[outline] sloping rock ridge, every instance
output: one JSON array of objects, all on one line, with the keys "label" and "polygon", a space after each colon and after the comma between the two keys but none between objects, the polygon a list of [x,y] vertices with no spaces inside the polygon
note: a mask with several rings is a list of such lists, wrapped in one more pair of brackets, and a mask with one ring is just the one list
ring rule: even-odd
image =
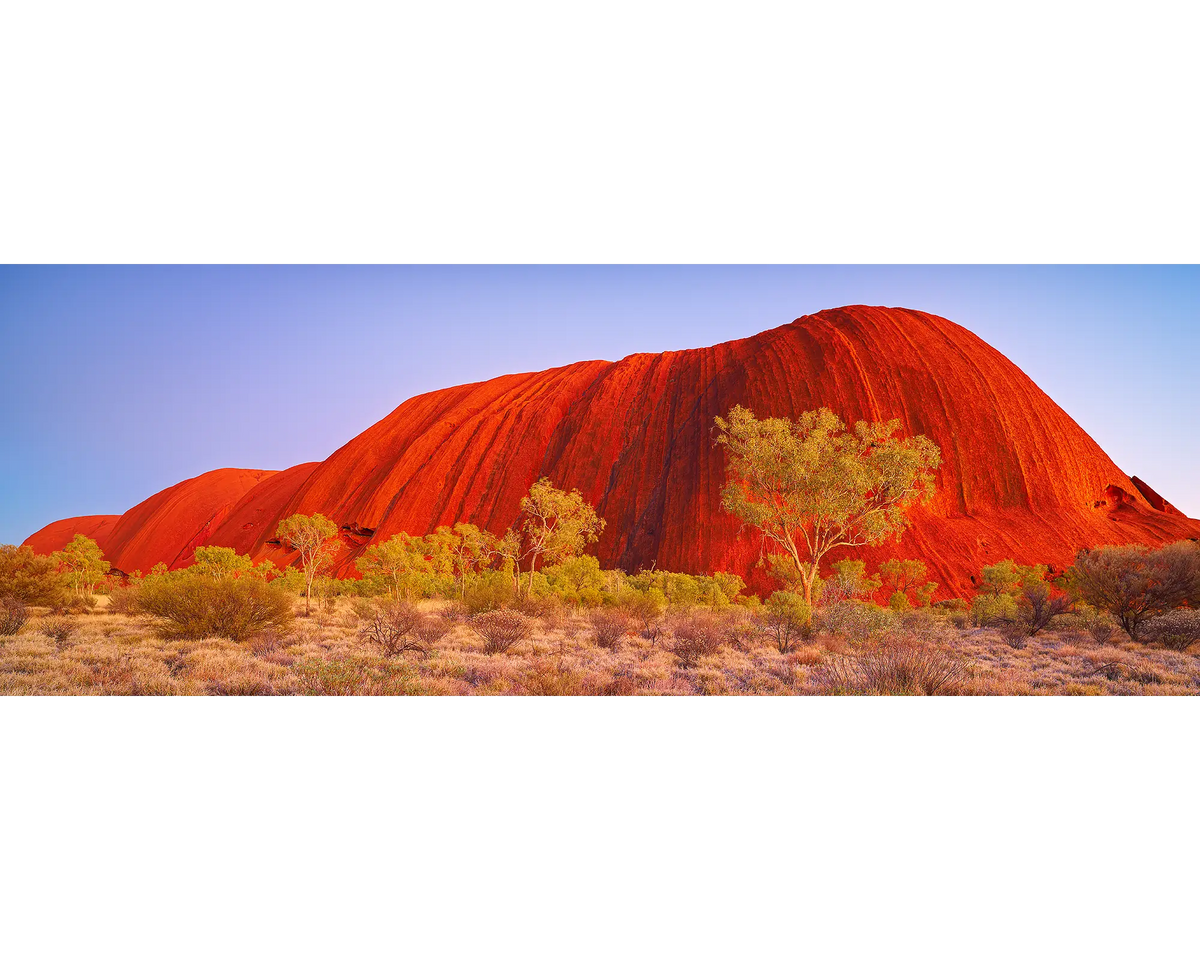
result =
[{"label": "sloping rock ridge", "polygon": [[[271,541],[277,521],[296,512],[326,514],[342,529],[344,572],[365,547],[401,531],[422,535],[439,525],[470,521],[499,534],[517,517],[519,499],[542,474],[561,487],[578,487],[608,523],[596,551],[604,567],[739,572],[760,592],[773,586],[759,565],[761,542],[719,506],[725,475],[724,451],[713,443],[713,419],[740,402],[760,416],[792,416],[825,405],[847,421],[900,419],[906,432],[927,435],[941,448],[944,460],[933,501],[911,512],[912,525],[901,541],[829,557],[858,556],[872,565],[893,556],[925,560],[943,596],[968,594],[981,566],[1004,558],[1066,566],[1080,547],[1129,542],[1151,544],[1200,537],[1200,522],[1186,518],[1144,483],[1123,473],[1088,435],[1014,364],[971,332],[944,318],[908,309],[850,306],[818,313],[749,338],[706,348],[629,356],[619,362],[587,361],[537,373],[511,375],[413,397],[319,464],[304,464],[286,471],[215,471],[166,490],[123,515],[108,535],[108,555],[121,570],[186,564],[197,544],[219,544],[284,564],[293,558]],[[50,526],[27,540],[44,550],[54,539]]]}]

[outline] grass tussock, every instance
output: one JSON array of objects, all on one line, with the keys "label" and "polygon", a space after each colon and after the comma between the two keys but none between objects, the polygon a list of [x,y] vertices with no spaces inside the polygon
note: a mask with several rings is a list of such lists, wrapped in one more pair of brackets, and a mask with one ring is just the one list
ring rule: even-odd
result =
[{"label": "grass tussock", "polygon": [[779,618],[738,609],[645,610],[611,617],[554,605],[522,612],[505,609],[476,613],[459,604],[428,600],[414,605],[363,604],[342,599],[305,618],[278,618],[240,641],[216,634],[190,635],[163,626],[162,619],[107,608],[103,613],[52,614],[44,608],[29,608],[13,633],[0,635],[0,695],[307,695],[328,696],[473,695],[594,696],[668,695],[1192,695],[1200,693],[1200,645],[1186,644],[1191,622],[1165,625],[1161,643],[1132,643],[1123,632],[1106,633],[1107,624],[1070,621],[1014,644],[999,627],[973,628],[968,619],[922,611],[890,616],[848,607],[789,628],[782,644]]}]

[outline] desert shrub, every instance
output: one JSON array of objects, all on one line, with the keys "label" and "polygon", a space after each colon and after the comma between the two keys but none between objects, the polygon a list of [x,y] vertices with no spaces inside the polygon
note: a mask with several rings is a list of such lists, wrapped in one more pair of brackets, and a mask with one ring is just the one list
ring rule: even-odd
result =
[{"label": "desert shrub", "polygon": [[1033,634],[1031,622],[1027,614],[1022,612],[1013,619],[999,620],[995,625],[1003,640],[1014,649],[1024,649]]},{"label": "desert shrub", "polygon": [[1110,642],[1119,628],[1117,620],[1109,613],[1088,607],[1077,611],[1075,615],[1080,628],[1088,634],[1096,643],[1103,644]]},{"label": "desert shrub", "polygon": [[420,612],[408,602],[392,602],[376,606],[373,613],[362,620],[358,635],[379,647],[385,656],[393,657],[409,651],[425,652],[425,646],[418,638],[415,631],[422,619]]},{"label": "desert shrub", "polygon": [[900,628],[904,635],[914,640],[924,643],[932,643],[952,641],[955,637],[951,621],[931,609],[919,607],[900,617]]},{"label": "desert shrub", "polygon": [[991,626],[1008,621],[1016,621],[1018,614],[1016,598],[1007,593],[994,594],[986,593],[975,597],[971,605],[970,618],[972,625],[979,627]]},{"label": "desert shrub", "polygon": [[722,627],[721,618],[711,612],[694,611],[675,617],[671,624],[671,631],[675,641],[668,648],[680,664],[685,667],[695,666],[701,657],[713,655],[718,652],[726,638]]},{"label": "desert shrub", "polygon": [[501,571],[486,571],[471,578],[463,588],[462,603],[470,616],[500,609],[512,603],[515,597],[515,591],[511,576]]},{"label": "desert shrub", "polygon": [[604,649],[616,649],[620,644],[622,640],[632,629],[631,619],[626,611],[620,608],[610,608],[593,609],[588,618],[596,644]]},{"label": "desert shrub", "polygon": [[201,639],[212,636],[225,637],[238,643],[269,627],[283,628],[291,624],[294,618],[291,595],[273,584],[250,578],[216,580],[185,574],[150,578],[139,588],[137,609],[160,619],[156,629],[167,639]]},{"label": "desert shrub", "polygon": [[1156,617],[1200,597],[1200,546],[1178,542],[1152,551],[1141,545],[1113,546],[1081,551],[1064,577],[1071,595],[1097,609],[1104,610],[1115,616],[1128,635],[1136,641],[1143,624]]},{"label": "desert shrub", "polygon": [[952,695],[958,692],[969,675],[967,667],[963,662],[933,647],[914,643],[891,643],[869,650],[858,656],[836,656],[818,664],[813,671],[813,679],[824,693],[850,695]]},{"label": "desert shrub", "polygon": [[1050,626],[1054,619],[1070,612],[1073,604],[1070,597],[1052,590],[1051,586],[1043,581],[1032,581],[1023,584],[1018,595],[1017,601],[1021,616],[1021,622],[1028,625],[1029,636],[1035,636],[1043,630]]},{"label": "desert shrub", "polygon": [[53,615],[41,619],[39,629],[43,634],[59,643],[64,643],[70,640],[76,630],[76,624],[68,617]]},{"label": "desert shrub", "polygon": [[118,588],[113,589],[109,596],[108,613],[115,615],[131,615],[138,612],[138,588],[134,587]]},{"label": "desert shrub", "polygon": [[788,591],[775,591],[768,600],[759,616],[760,629],[781,654],[787,654],[794,644],[810,636],[812,625],[812,609],[799,593]]},{"label": "desert shrub", "polygon": [[96,607],[98,602],[95,596],[88,594],[83,595],[75,594],[64,598],[52,608],[59,615],[72,614],[84,614],[92,612]]},{"label": "desert shrub", "polygon": [[66,579],[58,571],[58,563],[50,557],[40,556],[27,546],[0,545],[0,596],[10,596],[29,605],[53,607],[63,601],[67,588]]},{"label": "desert shrub", "polygon": [[11,636],[16,635],[29,619],[28,611],[25,603],[17,597],[7,596],[0,600],[0,636]]},{"label": "desert shrub", "polygon": [[463,623],[469,619],[470,613],[466,605],[459,601],[451,601],[442,604],[438,609],[437,615],[450,624]]},{"label": "desert shrub", "polygon": [[1146,621],[1142,628],[1140,639],[1148,642],[1157,643],[1172,650],[1185,651],[1193,644],[1200,641],[1200,609],[1176,609]]},{"label": "desert shrub", "polygon": [[731,607],[726,608],[718,617],[717,623],[722,643],[739,650],[748,651],[761,630],[761,626],[756,617],[749,611],[739,606]]},{"label": "desert shrub", "polygon": [[594,609],[603,605],[608,595],[602,591],[593,587],[587,587],[580,590],[575,598],[580,606],[590,609]]},{"label": "desert shrub", "polygon": [[891,611],[873,604],[855,600],[838,602],[821,611],[820,625],[824,630],[851,641],[860,643],[889,631],[897,624],[896,615]]},{"label": "desert shrub", "polygon": [[961,598],[955,597],[933,603],[931,608],[942,613],[949,614],[959,612],[965,612],[969,611],[969,606],[966,601]]},{"label": "desert shrub", "polygon": [[447,634],[453,627],[453,622],[442,615],[426,615],[421,616],[413,630],[416,639],[427,650],[431,648]]},{"label": "desert shrub", "polygon": [[[819,590],[814,589],[814,596],[819,598],[823,604],[828,605],[850,599],[868,599],[881,587],[882,581],[878,575],[866,577],[866,565],[863,561],[846,559],[831,564],[833,573],[828,579],[821,581]],[[799,576],[791,579],[794,584],[799,585]],[[788,557],[784,563],[790,563],[792,558]]]},{"label": "desert shrub", "polygon": [[899,615],[908,612],[912,606],[906,594],[896,590],[889,598],[888,605],[891,610]]},{"label": "desert shrub", "polygon": [[470,620],[471,628],[485,641],[485,652],[491,654],[504,653],[517,643],[527,640],[532,636],[533,624],[528,617],[514,610],[496,609],[479,614]]},{"label": "desert shrub", "polygon": [[530,618],[544,621],[549,621],[551,626],[555,620],[562,615],[563,602],[558,596],[551,594],[536,595],[518,598],[514,603],[512,608]]},{"label": "desert shrub", "polygon": [[667,605],[666,596],[657,588],[651,588],[643,592],[633,592],[626,600],[626,607],[640,636],[654,644],[661,638],[663,631],[663,613]]}]

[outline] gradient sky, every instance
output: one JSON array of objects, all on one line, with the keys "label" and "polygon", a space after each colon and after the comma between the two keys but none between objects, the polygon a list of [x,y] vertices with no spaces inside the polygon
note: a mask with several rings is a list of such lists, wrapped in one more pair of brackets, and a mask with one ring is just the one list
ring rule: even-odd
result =
[{"label": "gradient sky", "polygon": [[856,303],[908,307],[942,315],[967,327],[1012,359],[1086,430],[1127,473],[1136,473],[1188,515],[1200,517],[1200,267],[1074,266],[543,267],[0,267],[0,342],[6,399],[0,423],[0,543],[17,543],[49,521],[76,515],[121,512],[175,482],[221,466],[277,468],[323,458],[412,395],[455,384],[593,358],[616,360],[631,353],[703,346],[750,335],[822,309]]}]

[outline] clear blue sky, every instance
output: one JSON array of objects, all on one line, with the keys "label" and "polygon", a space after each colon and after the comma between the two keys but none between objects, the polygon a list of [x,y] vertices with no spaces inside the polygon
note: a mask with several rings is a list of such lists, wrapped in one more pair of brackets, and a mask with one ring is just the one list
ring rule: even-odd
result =
[{"label": "clear blue sky", "polygon": [[0,427],[0,543],[17,542],[51,520],[82,514],[118,513],[172,483],[217,467],[279,468],[324,457],[410,396],[445,386],[592,358],[617,359],[630,353],[702,346],[753,334],[817,310],[854,303],[908,307],[940,314],[967,327],[1010,357],[1093,436],[1125,472],[1136,473],[1192,517],[1200,514],[1200,267],[815,266],[809,267],[286,267],[0,267],[0,340],[5,400]]}]

